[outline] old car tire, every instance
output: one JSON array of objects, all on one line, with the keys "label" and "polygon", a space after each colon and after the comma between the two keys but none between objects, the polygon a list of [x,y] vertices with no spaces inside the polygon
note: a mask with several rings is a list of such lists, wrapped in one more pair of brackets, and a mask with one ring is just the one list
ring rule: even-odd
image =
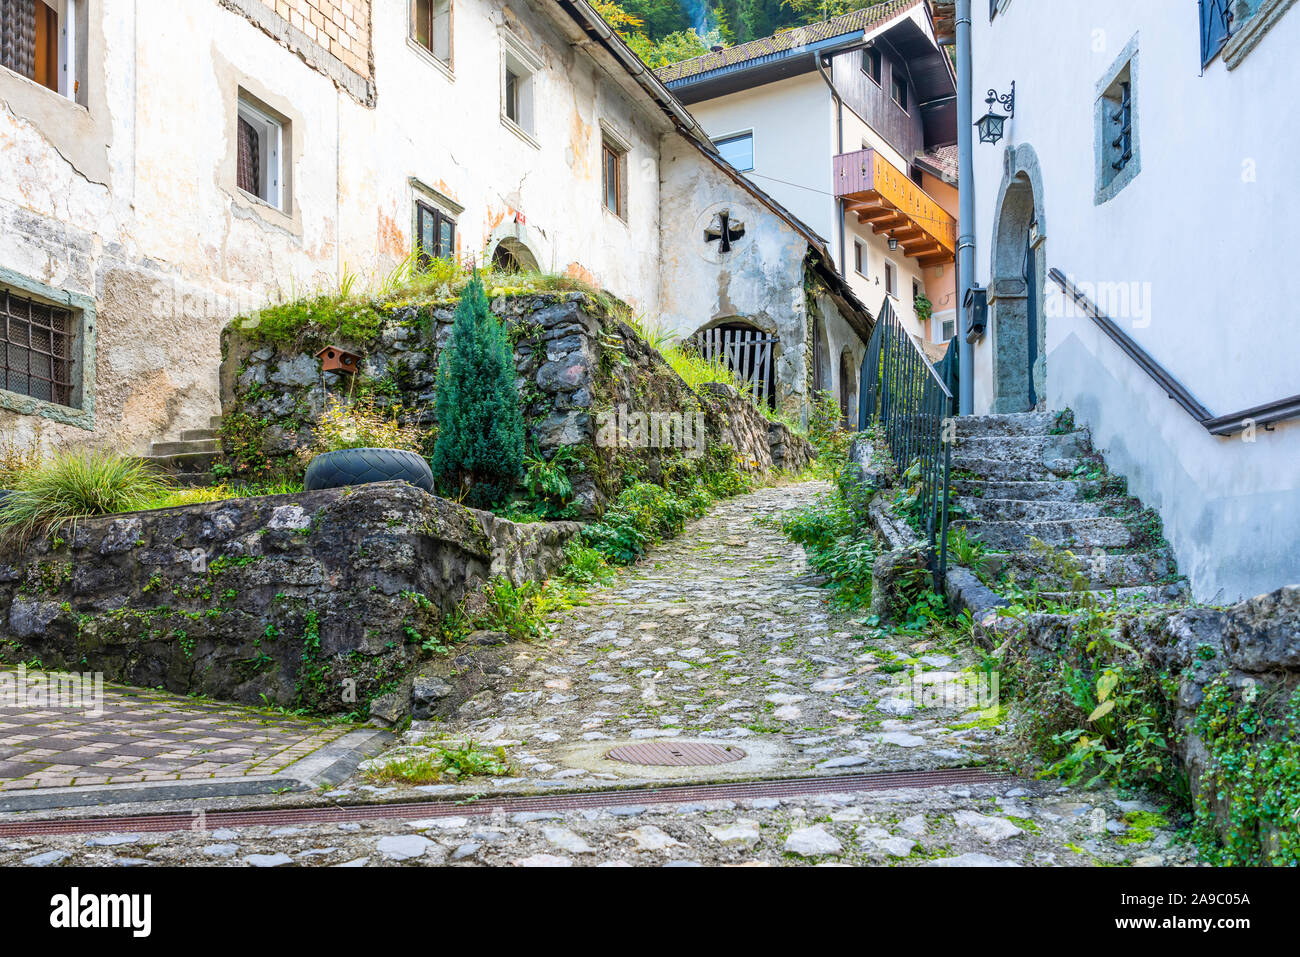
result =
[{"label": "old car tire", "polygon": [[404,481],[431,494],[434,490],[434,479],[428,462],[417,453],[394,449],[361,448],[334,451],[321,454],[312,459],[305,473],[304,489],[310,491],[390,481]]}]

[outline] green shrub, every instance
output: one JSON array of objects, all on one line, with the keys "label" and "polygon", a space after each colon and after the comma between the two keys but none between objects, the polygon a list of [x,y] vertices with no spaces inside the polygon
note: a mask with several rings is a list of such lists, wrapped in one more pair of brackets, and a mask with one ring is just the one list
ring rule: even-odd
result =
[{"label": "green shrub", "polygon": [[513,350],[503,324],[490,313],[482,282],[477,277],[466,286],[457,308],[451,341],[440,361],[437,382],[436,415],[440,427],[431,462],[435,477],[445,491],[475,507],[489,507],[505,498],[521,477],[524,453],[524,430],[517,389]]},{"label": "green shrub", "polygon": [[0,503],[0,527],[21,538],[53,530],[87,517],[139,510],[170,489],[170,484],[162,475],[138,459],[102,452],[74,452],[61,454],[16,476],[11,494]]},{"label": "green shrub", "polygon": [[604,554],[600,550],[583,544],[581,540],[574,539],[565,548],[566,563],[559,576],[565,581],[578,586],[604,585],[613,581],[615,574],[606,562]]},{"label": "green shrub", "polygon": [[813,503],[784,517],[781,522],[781,529],[786,536],[804,547],[810,566],[828,579],[827,584],[834,592],[834,604],[845,609],[856,609],[869,606],[871,597],[872,573],[876,554],[874,542],[860,530],[846,501],[839,492],[821,497]]},{"label": "green shrub", "polygon": [[574,497],[574,490],[569,473],[570,469],[581,469],[582,465],[571,445],[556,448],[549,462],[534,442],[533,450],[525,459],[524,485],[532,499],[541,505],[543,513],[554,517],[564,517],[567,513],[567,507]]}]

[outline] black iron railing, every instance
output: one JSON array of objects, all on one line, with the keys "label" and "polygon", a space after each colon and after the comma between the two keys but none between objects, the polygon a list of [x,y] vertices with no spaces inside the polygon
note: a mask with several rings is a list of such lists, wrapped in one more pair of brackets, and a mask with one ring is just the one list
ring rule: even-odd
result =
[{"label": "black iron railing", "polygon": [[894,461],[902,473],[904,486],[914,493],[907,507],[927,537],[930,563],[936,591],[943,592],[947,565],[947,542],[952,446],[955,440],[954,397],[914,339],[901,324],[888,297],[880,311],[867,351],[860,425],[879,424]]}]

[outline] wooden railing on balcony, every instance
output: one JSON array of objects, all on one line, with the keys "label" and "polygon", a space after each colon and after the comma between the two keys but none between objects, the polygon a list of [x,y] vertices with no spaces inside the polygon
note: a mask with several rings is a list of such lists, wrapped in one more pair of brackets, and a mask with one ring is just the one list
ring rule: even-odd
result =
[{"label": "wooden railing on balcony", "polygon": [[954,262],[957,238],[956,219],[904,173],[872,148],[859,151],[837,155],[834,160],[835,194],[847,203],[847,211],[858,214],[860,224],[870,224],[876,234],[887,234],[897,239],[906,256],[917,258],[924,267]]}]

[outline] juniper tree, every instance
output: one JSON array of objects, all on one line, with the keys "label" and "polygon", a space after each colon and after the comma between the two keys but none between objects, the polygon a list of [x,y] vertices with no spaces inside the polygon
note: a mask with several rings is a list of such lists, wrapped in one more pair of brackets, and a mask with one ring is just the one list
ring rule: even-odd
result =
[{"label": "juniper tree", "polygon": [[441,358],[437,375],[436,410],[439,429],[430,463],[439,486],[449,494],[463,494],[463,501],[474,507],[486,508],[501,501],[514,487],[521,476],[524,453],[524,428],[517,387],[513,348],[503,324],[489,310],[483,284],[476,274],[465,288],[456,311],[451,339]]}]

